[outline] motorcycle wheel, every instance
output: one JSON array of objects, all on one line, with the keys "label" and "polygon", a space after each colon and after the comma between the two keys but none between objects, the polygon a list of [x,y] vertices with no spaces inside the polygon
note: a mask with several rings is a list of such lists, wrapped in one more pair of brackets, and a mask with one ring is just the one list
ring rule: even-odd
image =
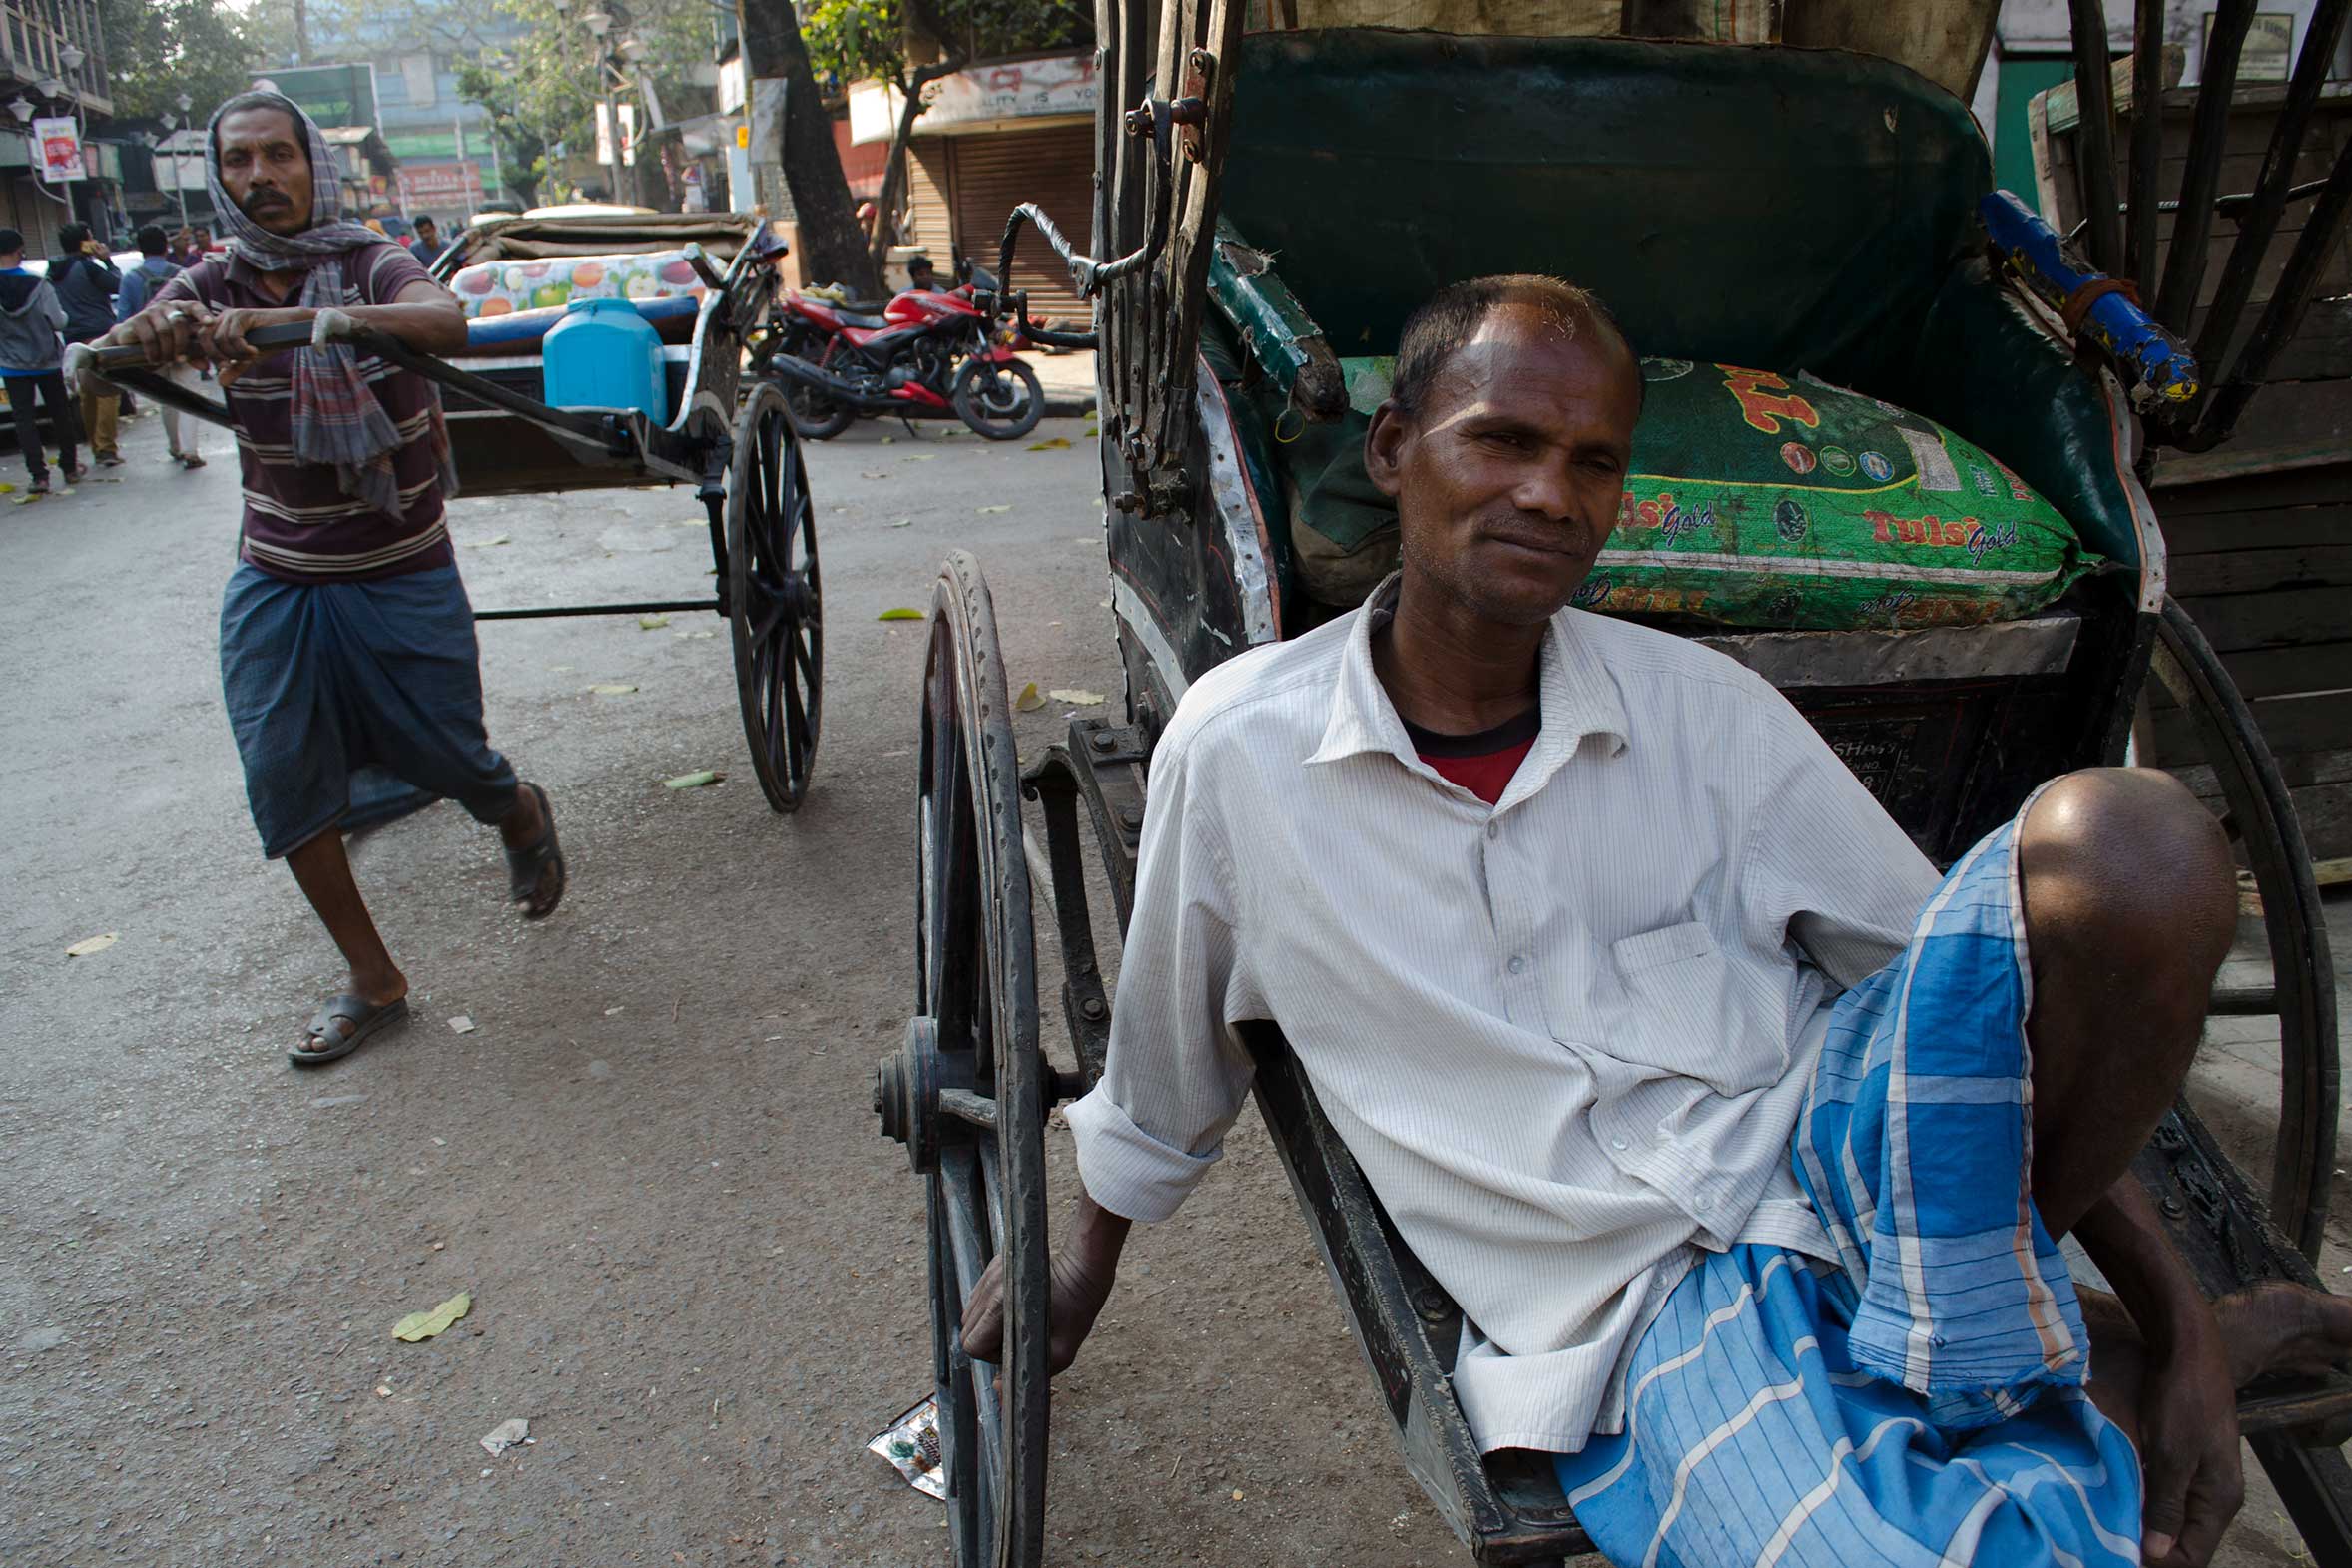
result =
[{"label": "motorcycle wheel", "polygon": [[1044,400],[1039,379],[1028,363],[1016,358],[999,363],[974,357],[966,361],[955,378],[951,400],[957,414],[968,427],[990,440],[1014,440],[1031,432],[1044,415]]},{"label": "motorcycle wheel", "polygon": [[829,440],[843,433],[857,418],[856,410],[844,406],[822,393],[780,378],[776,383],[784,395],[787,415],[797,433],[805,440]]}]

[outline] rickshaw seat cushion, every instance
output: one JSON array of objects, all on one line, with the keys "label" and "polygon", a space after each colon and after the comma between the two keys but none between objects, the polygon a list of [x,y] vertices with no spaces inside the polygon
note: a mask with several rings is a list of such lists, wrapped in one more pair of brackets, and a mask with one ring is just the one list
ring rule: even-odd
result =
[{"label": "rickshaw seat cushion", "polygon": [[[1983,625],[2040,611],[2093,565],[2065,516],[1993,454],[1917,412],[1797,373],[1783,374],[1652,356],[1640,362],[1647,392],[1614,525],[1574,602],[1599,612],[1667,615],[1741,629],[1837,631]],[[1288,445],[1287,504],[1297,577],[1317,601],[1355,604],[1398,564],[1400,537],[1395,503],[1372,483],[1363,455],[1371,414],[1390,394],[1391,358],[1341,359],[1351,403],[1344,420],[1304,425]]]},{"label": "rickshaw seat cushion", "polygon": [[[1496,272],[1550,272],[1595,289],[1642,353],[1811,373],[1924,414],[1999,456],[2067,517],[2089,550],[2128,567],[2140,563],[2125,454],[2105,392],[1989,277],[1976,205],[1991,184],[1990,154],[1965,103],[1893,61],[1842,51],[1592,38],[1469,37],[1368,28],[1246,34],[1220,210],[1253,247],[1277,258],[1280,274],[1338,355],[1392,353],[1406,316],[1444,283]],[[1304,454],[1290,441],[1282,454],[1295,477]]]},{"label": "rickshaw seat cushion", "polygon": [[[535,351],[548,331],[562,319],[568,306],[558,305],[509,314],[469,319],[467,348],[449,357],[508,355]],[[699,307],[697,299],[683,295],[634,301],[639,313],[654,326],[665,343],[689,341]]]}]

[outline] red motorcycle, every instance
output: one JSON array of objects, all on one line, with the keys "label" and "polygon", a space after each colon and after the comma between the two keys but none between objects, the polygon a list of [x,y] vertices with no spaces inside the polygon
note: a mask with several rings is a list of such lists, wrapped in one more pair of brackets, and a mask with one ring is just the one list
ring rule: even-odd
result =
[{"label": "red motorcycle", "polygon": [[1042,417],[1045,403],[1037,375],[1016,351],[1024,341],[1018,329],[994,320],[995,280],[976,270],[953,291],[909,289],[893,297],[878,315],[788,290],[778,303],[772,335],[756,352],[755,373],[780,383],[795,427],[808,439],[831,439],[864,413],[953,412],[976,433],[997,441],[1028,435]]}]

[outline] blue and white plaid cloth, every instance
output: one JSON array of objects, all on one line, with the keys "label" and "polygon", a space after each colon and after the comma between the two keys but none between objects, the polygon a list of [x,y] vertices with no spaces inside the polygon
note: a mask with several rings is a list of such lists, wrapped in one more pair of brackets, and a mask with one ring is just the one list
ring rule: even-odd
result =
[{"label": "blue and white plaid cloth", "polygon": [[1839,1250],[1842,1269],[1755,1244],[1708,1256],[1683,1280],[1628,1361],[1625,1429],[1555,1461],[1564,1491],[1601,1552],[1625,1568],[1770,1568],[1782,1565],[2137,1565],[2142,1493],[2134,1449],[2084,1393],[2089,1343],[2067,1268],[2030,1203],[2031,1092],[2026,1024],[2033,996],[2015,843],[2023,810],[1956,864],[1922,914],[1905,955],[1838,1001],[1792,1152],[1796,1174]]}]

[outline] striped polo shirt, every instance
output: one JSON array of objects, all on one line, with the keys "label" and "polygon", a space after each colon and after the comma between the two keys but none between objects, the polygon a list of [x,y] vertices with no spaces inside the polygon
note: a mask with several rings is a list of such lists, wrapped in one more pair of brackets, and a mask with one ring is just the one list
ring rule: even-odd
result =
[{"label": "striped polo shirt", "polygon": [[[265,574],[294,582],[377,579],[454,564],[430,433],[436,403],[430,382],[369,355],[356,362],[401,438],[392,460],[402,508],[395,516],[343,492],[332,466],[300,462],[293,451],[292,351],[267,356],[224,391],[240,449],[244,505],[240,556]],[[156,294],[157,305],[192,296],[214,310],[284,308],[295,298],[277,299],[259,290],[260,273],[233,255],[210,258],[175,276]],[[343,257],[345,305],[391,304],[411,283],[430,280],[425,268],[401,246],[387,242],[355,248]]]}]

